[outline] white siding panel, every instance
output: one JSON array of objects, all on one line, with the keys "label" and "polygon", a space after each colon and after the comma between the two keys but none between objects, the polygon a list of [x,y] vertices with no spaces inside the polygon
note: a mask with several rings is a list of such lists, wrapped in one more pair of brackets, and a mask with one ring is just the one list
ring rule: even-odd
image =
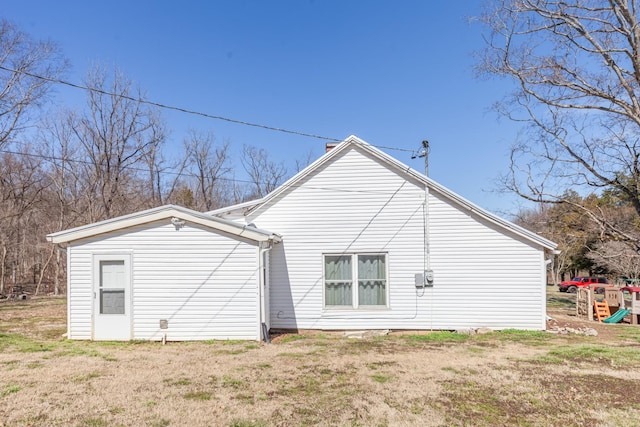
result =
[{"label": "white siding panel", "polygon": [[92,285],[91,254],[81,252],[70,246],[68,251],[70,272],[72,268],[73,274],[70,276],[68,286],[68,339],[91,339],[92,323],[92,314],[93,292]]},{"label": "white siding panel", "polygon": [[433,290],[435,304],[433,308],[433,324],[435,329],[453,329],[463,327],[478,327],[534,329],[544,329],[545,304],[544,255],[541,249],[532,246],[516,236],[508,234],[494,225],[480,220],[469,212],[454,208],[447,200],[435,194],[430,198],[430,232],[432,247],[432,263],[438,281]]},{"label": "white siding panel", "polygon": [[[410,181],[363,152],[354,148],[317,170],[300,184],[289,190],[269,206],[264,207],[247,219],[259,227],[277,232],[283,236],[283,242],[275,246],[271,254],[271,327],[276,328],[351,329],[454,329],[464,327],[478,327],[544,329],[544,303],[543,250],[478,217],[432,191],[429,200],[429,230],[432,268],[435,274],[434,288],[415,289],[414,275],[424,270],[424,220],[423,211],[424,189],[420,183]],[[323,308],[323,253],[383,252],[388,254],[389,308],[380,310],[333,310]]]},{"label": "white siding panel", "polygon": [[[258,248],[254,243],[236,239],[197,225],[188,224],[178,230],[167,221],[148,224],[82,241],[72,247],[70,312],[72,339],[90,339],[92,290],[91,285],[91,257],[93,253],[106,253],[116,251],[130,251],[132,257],[133,339],[160,340],[165,332],[168,340],[243,339],[259,339],[257,272]],[[168,320],[168,330],[160,329],[160,319]]]}]

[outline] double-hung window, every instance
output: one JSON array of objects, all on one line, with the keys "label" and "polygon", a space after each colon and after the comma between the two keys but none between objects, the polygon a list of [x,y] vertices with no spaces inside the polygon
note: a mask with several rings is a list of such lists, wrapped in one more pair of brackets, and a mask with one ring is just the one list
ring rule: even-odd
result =
[{"label": "double-hung window", "polygon": [[370,307],[387,307],[387,254],[363,253],[356,254],[324,255],[325,307],[349,307],[353,308]]}]

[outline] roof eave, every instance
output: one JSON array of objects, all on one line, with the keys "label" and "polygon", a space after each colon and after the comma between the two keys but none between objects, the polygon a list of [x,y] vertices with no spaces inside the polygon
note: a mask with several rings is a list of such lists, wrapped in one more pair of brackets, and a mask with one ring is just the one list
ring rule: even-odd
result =
[{"label": "roof eave", "polygon": [[281,239],[279,235],[247,225],[243,225],[173,205],[168,205],[127,215],[47,235],[47,241],[57,244],[66,243],[136,226],[173,217],[237,236],[246,238],[259,242],[271,240],[278,243]]}]

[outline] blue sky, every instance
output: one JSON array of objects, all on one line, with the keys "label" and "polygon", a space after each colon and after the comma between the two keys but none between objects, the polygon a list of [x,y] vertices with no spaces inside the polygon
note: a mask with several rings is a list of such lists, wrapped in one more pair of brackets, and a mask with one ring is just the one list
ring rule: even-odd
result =
[{"label": "blue sky", "polygon": [[[80,83],[93,63],[117,66],[142,87],[152,101],[220,116],[334,138],[343,138],[354,134],[374,145],[417,151],[423,138],[431,141],[429,176],[487,210],[504,215],[516,212],[523,202],[515,196],[495,193],[497,176],[507,171],[509,148],[516,138],[519,127],[489,110],[491,106],[511,89],[508,81],[476,79],[473,54],[483,47],[482,26],[467,19],[480,13],[481,1],[278,0],[178,1],[2,1],[2,15],[36,38],[56,41],[73,67],[64,79]],[[165,110],[162,114],[171,132],[168,143],[170,150],[179,150],[188,130],[213,131],[218,141],[230,141],[237,167],[243,143],[266,149],[273,160],[284,161],[293,171],[295,160],[305,158],[310,152],[314,159],[324,153],[324,141],[223,122]],[[57,102],[72,106],[84,98],[81,90],[59,87]],[[423,171],[422,159],[412,159],[409,151],[383,150],[417,170]]]}]

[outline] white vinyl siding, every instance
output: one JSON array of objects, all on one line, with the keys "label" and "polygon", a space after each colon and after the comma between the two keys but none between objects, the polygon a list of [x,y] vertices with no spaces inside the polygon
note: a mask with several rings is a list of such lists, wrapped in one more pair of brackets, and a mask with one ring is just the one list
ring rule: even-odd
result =
[{"label": "white vinyl siding", "polygon": [[543,251],[518,237],[505,232],[494,225],[480,220],[468,211],[457,209],[445,198],[434,193],[430,202],[430,233],[432,252],[432,264],[435,272],[434,301],[439,302],[433,306],[433,326],[438,329],[452,329],[470,327],[545,329],[545,307],[546,277]]},{"label": "white vinyl siding", "polygon": [[92,336],[92,314],[94,301],[93,294],[93,282],[92,257],[90,253],[81,253],[70,246],[67,249],[67,257],[68,279],[67,284],[68,314],[68,339],[90,340]]},{"label": "white vinyl siding", "polygon": [[[343,329],[454,329],[465,327],[544,329],[545,302],[544,250],[524,238],[488,221],[433,190],[429,194],[429,215],[430,265],[435,277],[433,287],[416,289],[414,276],[426,270],[424,236],[424,185],[354,146],[320,167],[270,202],[249,215],[247,222],[282,235],[283,242],[275,246],[271,254],[271,327],[276,328]],[[387,310],[361,308],[335,310],[325,306],[324,254],[387,253]]]},{"label": "white vinyl siding", "polygon": [[[258,245],[205,227],[188,223],[177,230],[168,220],[138,226],[72,243],[68,249],[70,274],[69,283],[69,333],[71,339],[90,339],[92,322],[92,293],[91,264],[92,254],[105,254],[118,251],[129,251],[132,255],[132,285],[133,339],[160,340],[166,332],[168,340],[240,339],[259,339],[258,260]],[[168,320],[168,329],[160,329],[160,320]]]}]

